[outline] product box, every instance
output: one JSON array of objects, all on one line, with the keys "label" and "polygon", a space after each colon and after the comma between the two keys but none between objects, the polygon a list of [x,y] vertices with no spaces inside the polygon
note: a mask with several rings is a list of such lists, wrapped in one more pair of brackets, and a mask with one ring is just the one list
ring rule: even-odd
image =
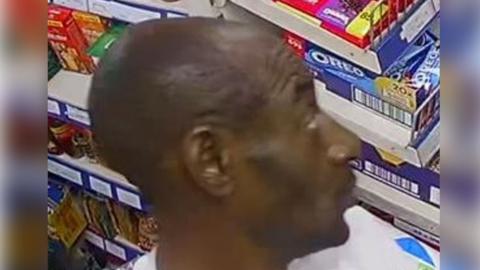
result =
[{"label": "product box", "polygon": [[[414,0],[392,0],[388,1],[374,0],[276,0],[277,5],[281,8],[286,11],[305,18],[308,16],[319,20],[318,26],[362,48],[366,48],[373,41],[372,38],[377,36],[388,27],[391,22],[408,6],[412,4]],[[312,19],[307,19],[307,21],[312,21]]]},{"label": "product box", "polygon": [[76,24],[72,15],[72,10],[58,6],[53,5],[49,5],[48,10],[48,37],[50,45],[55,52],[61,63],[63,68],[69,70],[86,74],[92,73],[94,69],[94,65],[92,59],[87,55],[86,51],[88,47],[87,42]]},{"label": "product box", "polygon": [[99,61],[105,54],[111,46],[122,34],[125,30],[127,26],[119,24],[114,26],[105,33],[90,47],[88,51],[89,55],[93,58],[94,62],[97,64]]},{"label": "product box", "polygon": [[[428,166],[424,169],[411,164],[386,151],[373,146],[362,141],[362,152],[360,158],[351,165],[357,170],[379,181],[396,189],[413,197],[438,207],[440,206],[440,172],[430,168],[436,165]],[[439,152],[433,159],[433,163],[440,159]]]},{"label": "product box", "polygon": [[61,68],[61,64],[52,48],[48,44],[48,80],[50,80],[54,75],[58,73],[58,72]]},{"label": "product box", "polygon": [[87,42],[87,45],[90,46],[102,35],[107,31],[108,27],[108,20],[104,19],[97,15],[85,12],[77,11],[72,11],[72,15],[77,25],[80,29]]},{"label": "product box", "polygon": [[296,54],[302,57],[317,79],[323,82],[328,90],[357,105],[388,118],[405,127],[412,130],[412,143],[420,142],[439,121],[440,95],[439,89],[440,85],[440,56],[438,42],[431,34],[427,33],[423,36],[395,63],[383,75],[379,75],[362,68],[291,33],[285,33],[285,40],[295,50]]}]

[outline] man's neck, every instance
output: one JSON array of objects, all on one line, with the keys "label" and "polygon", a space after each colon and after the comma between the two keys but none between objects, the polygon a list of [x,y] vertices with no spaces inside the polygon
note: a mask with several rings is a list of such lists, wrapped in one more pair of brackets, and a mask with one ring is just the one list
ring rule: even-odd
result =
[{"label": "man's neck", "polygon": [[287,262],[274,257],[269,250],[257,247],[243,236],[229,226],[223,226],[216,221],[212,220],[194,224],[186,222],[179,225],[162,227],[158,250],[157,251],[157,270],[265,270],[286,270],[287,266]]}]

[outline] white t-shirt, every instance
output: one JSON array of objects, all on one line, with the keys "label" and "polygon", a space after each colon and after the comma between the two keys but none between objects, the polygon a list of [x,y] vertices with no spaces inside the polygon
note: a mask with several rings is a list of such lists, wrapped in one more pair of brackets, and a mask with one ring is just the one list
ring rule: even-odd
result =
[{"label": "white t-shirt", "polygon": [[[391,225],[381,220],[362,208],[357,206],[350,209],[345,213],[345,218],[350,228],[350,238],[345,245],[315,253],[300,259],[294,261],[289,265],[289,270],[384,270],[439,270],[439,252],[432,249],[410,236],[402,232]],[[120,270],[161,270],[155,268],[155,252],[152,252],[134,261],[119,269]]]}]

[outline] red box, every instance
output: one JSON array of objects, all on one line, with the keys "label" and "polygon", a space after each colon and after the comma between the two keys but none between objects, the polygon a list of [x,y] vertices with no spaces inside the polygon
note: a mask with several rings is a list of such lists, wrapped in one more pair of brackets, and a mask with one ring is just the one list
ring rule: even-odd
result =
[{"label": "red box", "polygon": [[86,41],[79,28],[76,24],[72,15],[72,10],[54,5],[50,5],[48,8],[48,40],[60,60],[63,68],[68,70],[88,74],[94,72],[94,64],[92,59],[87,53],[88,46]]}]

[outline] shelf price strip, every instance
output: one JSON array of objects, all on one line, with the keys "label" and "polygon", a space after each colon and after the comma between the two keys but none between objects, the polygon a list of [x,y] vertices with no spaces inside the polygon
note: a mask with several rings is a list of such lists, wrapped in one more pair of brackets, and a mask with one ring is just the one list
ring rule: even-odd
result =
[{"label": "shelf price strip", "polygon": [[86,190],[95,192],[126,205],[132,207],[141,211],[148,212],[149,206],[142,198],[139,192],[122,186],[115,181],[96,175],[67,163],[53,156],[48,156],[48,172],[56,176],[56,179],[62,182],[72,183]]},{"label": "shelf price strip", "polygon": [[130,261],[144,254],[139,248],[138,249],[131,248],[121,244],[115,241],[109,240],[102,237],[91,231],[87,230],[85,233],[85,240],[96,247],[109,253],[115,256],[125,262]]},{"label": "shelf price strip", "polygon": [[83,109],[77,107],[57,100],[52,98],[48,98],[48,114],[53,117],[72,124],[85,128],[89,128],[91,124],[89,115],[87,111]]}]

